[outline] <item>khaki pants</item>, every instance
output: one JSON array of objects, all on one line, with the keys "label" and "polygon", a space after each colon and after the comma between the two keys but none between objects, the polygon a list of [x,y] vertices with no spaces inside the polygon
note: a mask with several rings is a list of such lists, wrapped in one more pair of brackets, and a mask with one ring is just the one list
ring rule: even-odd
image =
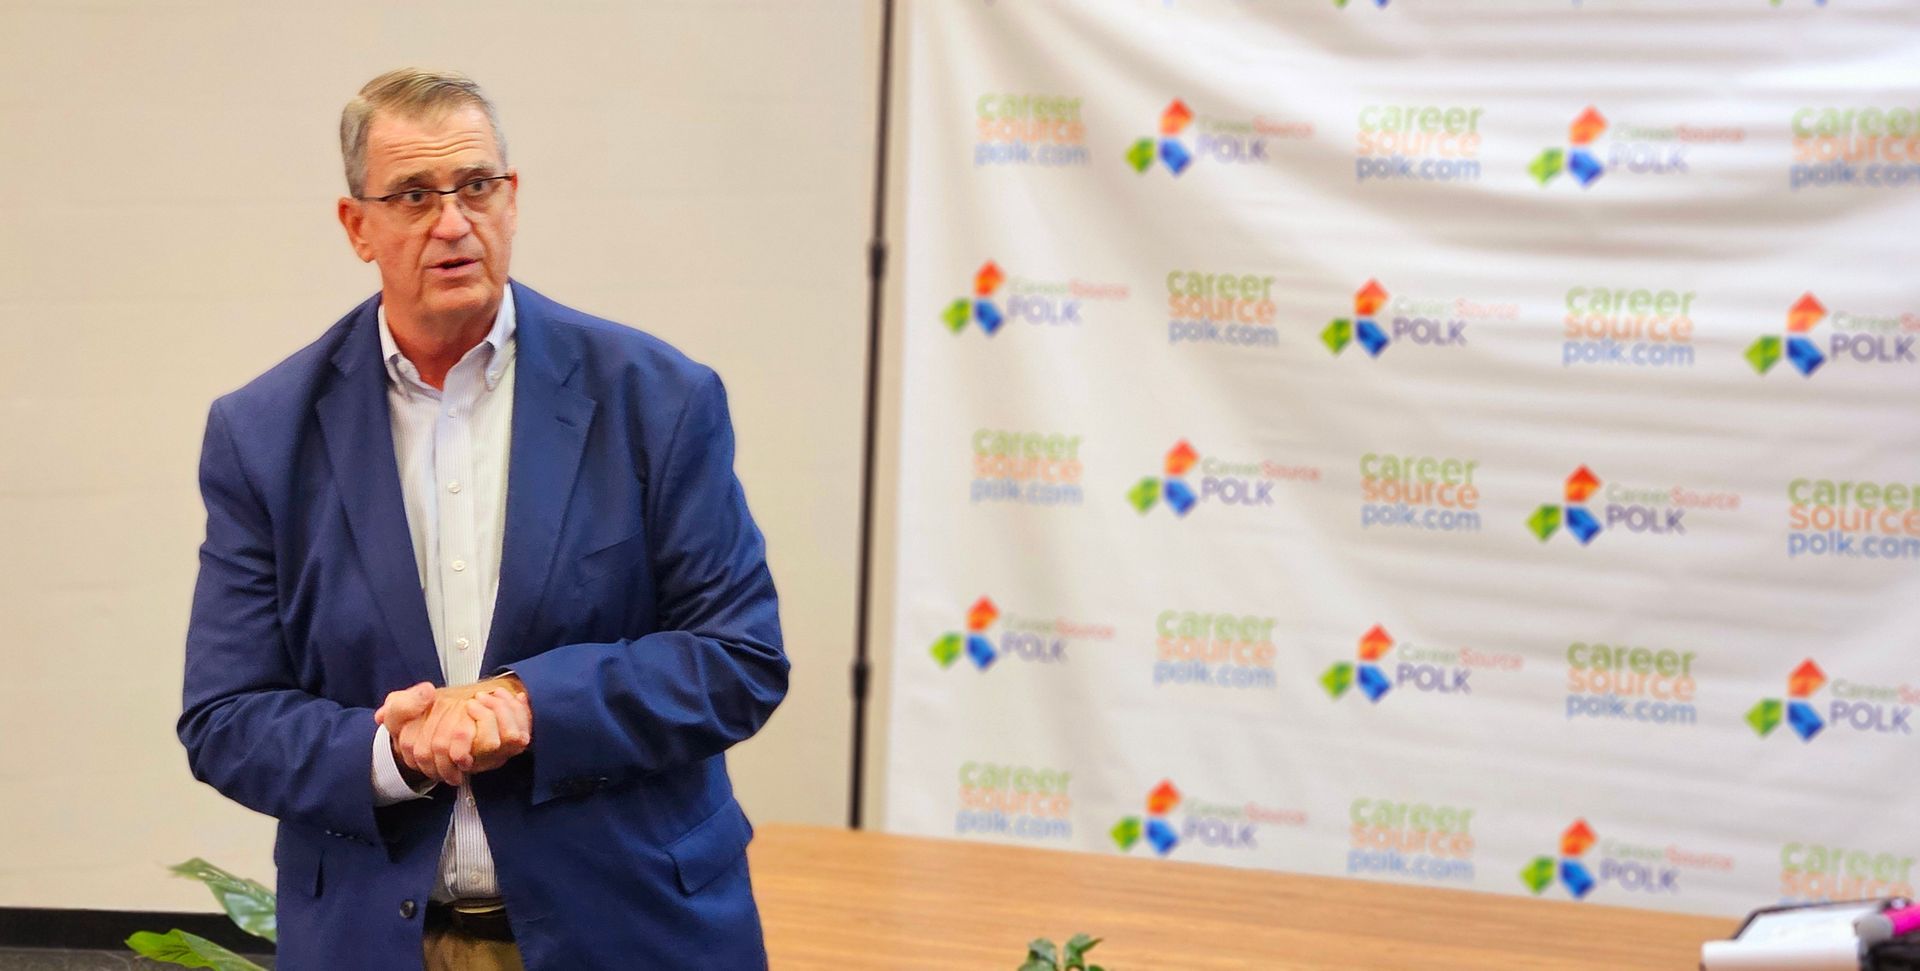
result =
[{"label": "khaki pants", "polygon": [[430,930],[424,936],[425,971],[525,971],[517,947],[514,943],[480,939],[450,930]]}]

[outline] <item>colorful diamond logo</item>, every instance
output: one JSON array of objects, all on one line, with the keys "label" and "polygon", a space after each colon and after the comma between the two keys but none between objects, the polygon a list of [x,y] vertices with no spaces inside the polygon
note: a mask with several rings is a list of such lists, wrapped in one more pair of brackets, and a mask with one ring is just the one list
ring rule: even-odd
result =
[{"label": "colorful diamond logo", "polygon": [[1588,187],[1604,173],[1605,168],[1593,154],[1583,149],[1577,149],[1568,156],[1567,169],[1583,187]]},{"label": "colorful diamond logo", "polygon": [[1556,505],[1541,505],[1527,521],[1530,530],[1544,543],[1561,525],[1561,508]]},{"label": "colorful diamond logo", "polygon": [[1178,806],[1182,797],[1179,791],[1170,780],[1164,780],[1147,795],[1147,810],[1150,815],[1164,815]]},{"label": "colorful diamond logo", "polygon": [[1377,281],[1370,279],[1355,295],[1355,314],[1361,317],[1368,317],[1373,315],[1385,304],[1388,294]]},{"label": "colorful diamond logo", "polygon": [[975,317],[985,332],[990,336],[997,332],[1004,321],[1003,316],[995,304],[983,299],[974,303]]},{"label": "colorful diamond logo", "polygon": [[1569,139],[1571,144],[1580,146],[1589,145],[1607,128],[1607,122],[1598,110],[1593,106],[1589,106],[1571,123]]},{"label": "colorful diamond logo", "polygon": [[983,631],[997,620],[999,612],[989,597],[983,596],[970,608],[967,617],[968,630],[972,632],[979,632]]},{"label": "colorful diamond logo", "polygon": [[1788,704],[1788,723],[1799,737],[1804,741],[1810,741],[1824,729],[1824,722],[1812,706],[1804,702],[1794,701]]},{"label": "colorful diamond logo", "polygon": [[1320,333],[1320,338],[1332,353],[1338,355],[1351,342],[1353,329],[1352,321],[1347,319],[1335,319]]},{"label": "colorful diamond logo", "polygon": [[1166,139],[1161,142],[1160,149],[1160,158],[1177,177],[1191,164],[1192,156],[1182,143],[1173,139]]},{"label": "colorful diamond logo", "polygon": [[1759,736],[1764,738],[1772,732],[1782,721],[1783,704],[1777,699],[1762,699],[1746,714],[1746,720]]},{"label": "colorful diamond logo", "polygon": [[1563,860],[1560,865],[1560,876],[1563,883],[1575,899],[1582,899],[1592,891],[1595,885],[1595,881],[1585,866],[1579,862],[1572,860]]},{"label": "colorful diamond logo", "polygon": [[1363,663],[1358,669],[1360,689],[1370,702],[1376,703],[1391,690],[1391,683],[1384,673],[1377,666]]},{"label": "colorful diamond logo", "polygon": [[1782,354],[1782,341],[1780,337],[1768,335],[1757,339],[1749,348],[1744,356],[1757,373],[1763,375],[1777,363]]},{"label": "colorful diamond logo", "polygon": [[1551,885],[1555,875],[1555,862],[1552,857],[1540,856],[1533,859],[1521,872],[1521,879],[1533,894],[1537,895],[1542,893]]},{"label": "colorful diamond logo", "polygon": [[956,661],[962,652],[964,640],[960,634],[951,632],[943,635],[935,641],[931,647],[930,652],[941,668],[948,668]]},{"label": "colorful diamond logo", "polygon": [[1362,319],[1357,322],[1356,329],[1357,337],[1360,343],[1370,356],[1377,357],[1388,345],[1389,339],[1384,331],[1373,320]]},{"label": "colorful diamond logo", "polygon": [[975,295],[983,297],[991,296],[999,287],[1005,278],[1003,272],[993,261],[989,260],[978,271],[975,278]]},{"label": "colorful diamond logo", "polygon": [[1126,817],[1118,822],[1110,831],[1110,836],[1121,851],[1130,850],[1140,839],[1142,835],[1142,827],[1141,820],[1137,817]]},{"label": "colorful diamond logo", "polygon": [[1600,486],[1601,480],[1587,467],[1582,465],[1570,475],[1565,484],[1565,498],[1568,503],[1585,503]]},{"label": "colorful diamond logo", "polygon": [[1565,509],[1566,525],[1570,533],[1583,545],[1588,545],[1601,531],[1601,524],[1591,512],[1582,506],[1570,506]]},{"label": "colorful diamond logo", "polygon": [[1820,323],[1826,315],[1826,309],[1812,293],[1808,291],[1790,309],[1789,315],[1788,332],[1806,334]]},{"label": "colorful diamond logo", "polygon": [[1560,148],[1550,148],[1542,151],[1530,164],[1528,170],[1540,185],[1544,187],[1565,169],[1565,154]]},{"label": "colorful diamond logo", "polygon": [[969,658],[979,670],[985,671],[997,660],[998,654],[987,637],[979,634],[971,634],[966,639],[966,651]]},{"label": "colorful diamond logo", "polygon": [[943,321],[950,331],[956,334],[963,330],[971,317],[972,307],[971,301],[963,298],[952,302],[943,313]]},{"label": "colorful diamond logo", "polygon": [[1596,837],[1590,826],[1582,819],[1578,819],[1561,835],[1560,852],[1563,857],[1576,857],[1584,854],[1596,841]]},{"label": "colorful diamond logo", "polygon": [[1143,138],[1134,142],[1129,148],[1126,154],[1127,163],[1137,172],[1143,174],[1151,167],[1155,154],[1156,141],[1151,138]]},{"label": "colorful diamond logo", "polygon": [[1169,479],[1164,482],[1163,495],[1166,501],[1176,514],[1185,517],[1197,503],[1197,497],[1184,481],[1176,479]]},{"label": "colorful diamond logo", "polygon": [[1171,852],[1180,841],[1173,827],[1163,819],[1150,819],[1146,825],[1147,839],[1158,855],[1165,856]]},{"label": "colorful diamond logo", "polygon": [[1790,362],[1803,376],[1809,377],[1825,362],[1825,357],[1812,340],[1802,337],[1790,337],[1787,342],[1787,356]]},{"label": "colorful diamond logo", "polygon": [[1160,122],[1160,135],[1171,137],[1180,135],[1192,120],[1192,112],[1180,99],[1174,99],[1163,112]]},{"label": "colorful diamond logo", "polygon": [[1349,689],[1353,679],[1353,665],[1345,662],[1338,662],[1331,666],[1320,678],[1320,682],[1331,698],[1338,699]]},{"label": "colorful diamond logo", "polygon": [[1828,682],[1824,672],[1816,662],[1808,658],[1789,675],[1789,696],[1793,698],[1806,698],[1819,691]]},{"label": "colorful diamond logo", "polygon": [[1164,471],[1169,476],[1183,476],[1197,463],[1198,455],[1188,441],[1182,439],[1165,456]]},{"label": "colorful diamond logo", "polygon": [[1158,500],[1160,489],[1160,482],[1157,478],[1148,477],[1141,480],[1129,491],[1128,496],[1129,501],[1140,513],[1144,514],[1151,510]]},{"label": "colorful diamond logo", "polygon": [[1366,632],[1359,641],[1359,657],[1366,661],[1377,661],[1395,644],[1394,639],[1378,624]]}]

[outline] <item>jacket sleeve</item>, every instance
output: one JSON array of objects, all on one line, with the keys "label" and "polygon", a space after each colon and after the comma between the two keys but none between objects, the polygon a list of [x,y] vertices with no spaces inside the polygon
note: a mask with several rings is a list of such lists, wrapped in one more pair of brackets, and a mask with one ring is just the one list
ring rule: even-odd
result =
[{"label": "jacket sleeve", "polygon": [[750,515],[733,468],[733,438],[724,391],[717,376],[707,370],[688,398],[662,457],[653,468],[645,516],[661,629],[642,637],[609,643],[573,643],[513,663],[512,670],[524,683],[533,717],[533,803],[709,758],[755,733],[785,695],[789,665],[782,646],[776,598],[761,536]]},{"label": "jacket sleeve", "polygon": [[300,690],[280,626],[276,559],[267,509],[249,480],[218,401],[210,413],[199,471],[208,520],[187,636],[182,715],[176,725],[194,776],[244,806],[280,819],[377,844],[379,838],[374,809],[370,761],[375,727],[370,709],[346,707]]}]

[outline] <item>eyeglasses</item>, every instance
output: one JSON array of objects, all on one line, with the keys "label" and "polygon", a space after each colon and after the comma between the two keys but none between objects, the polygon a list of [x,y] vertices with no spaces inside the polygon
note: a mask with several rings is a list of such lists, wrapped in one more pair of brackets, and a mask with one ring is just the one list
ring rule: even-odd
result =
[{"label": "eyeglasses", "polygon": [[460,206],[470,213],[487,214],[500,198],[500,190],[504,183],[515,177],[509,174],[472,179],[449,189],[412,188],[380,197],[358,197],[361,201],[382,203],[398,213],[416,218],[439,212],[442,196],[453,195]]}]

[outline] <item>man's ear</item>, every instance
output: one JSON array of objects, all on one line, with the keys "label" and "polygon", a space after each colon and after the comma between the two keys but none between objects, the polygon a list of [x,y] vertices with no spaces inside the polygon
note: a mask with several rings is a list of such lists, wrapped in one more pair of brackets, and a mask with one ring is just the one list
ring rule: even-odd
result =
[{"label": "man's ear", "polygon": [[365,206],[357,200],[347,197],[341,197],[337,203],[337,215],[357,256],[364,262],[371,262],[374,257],[373,249],[363,236],[362,229],[366,214]]}]

